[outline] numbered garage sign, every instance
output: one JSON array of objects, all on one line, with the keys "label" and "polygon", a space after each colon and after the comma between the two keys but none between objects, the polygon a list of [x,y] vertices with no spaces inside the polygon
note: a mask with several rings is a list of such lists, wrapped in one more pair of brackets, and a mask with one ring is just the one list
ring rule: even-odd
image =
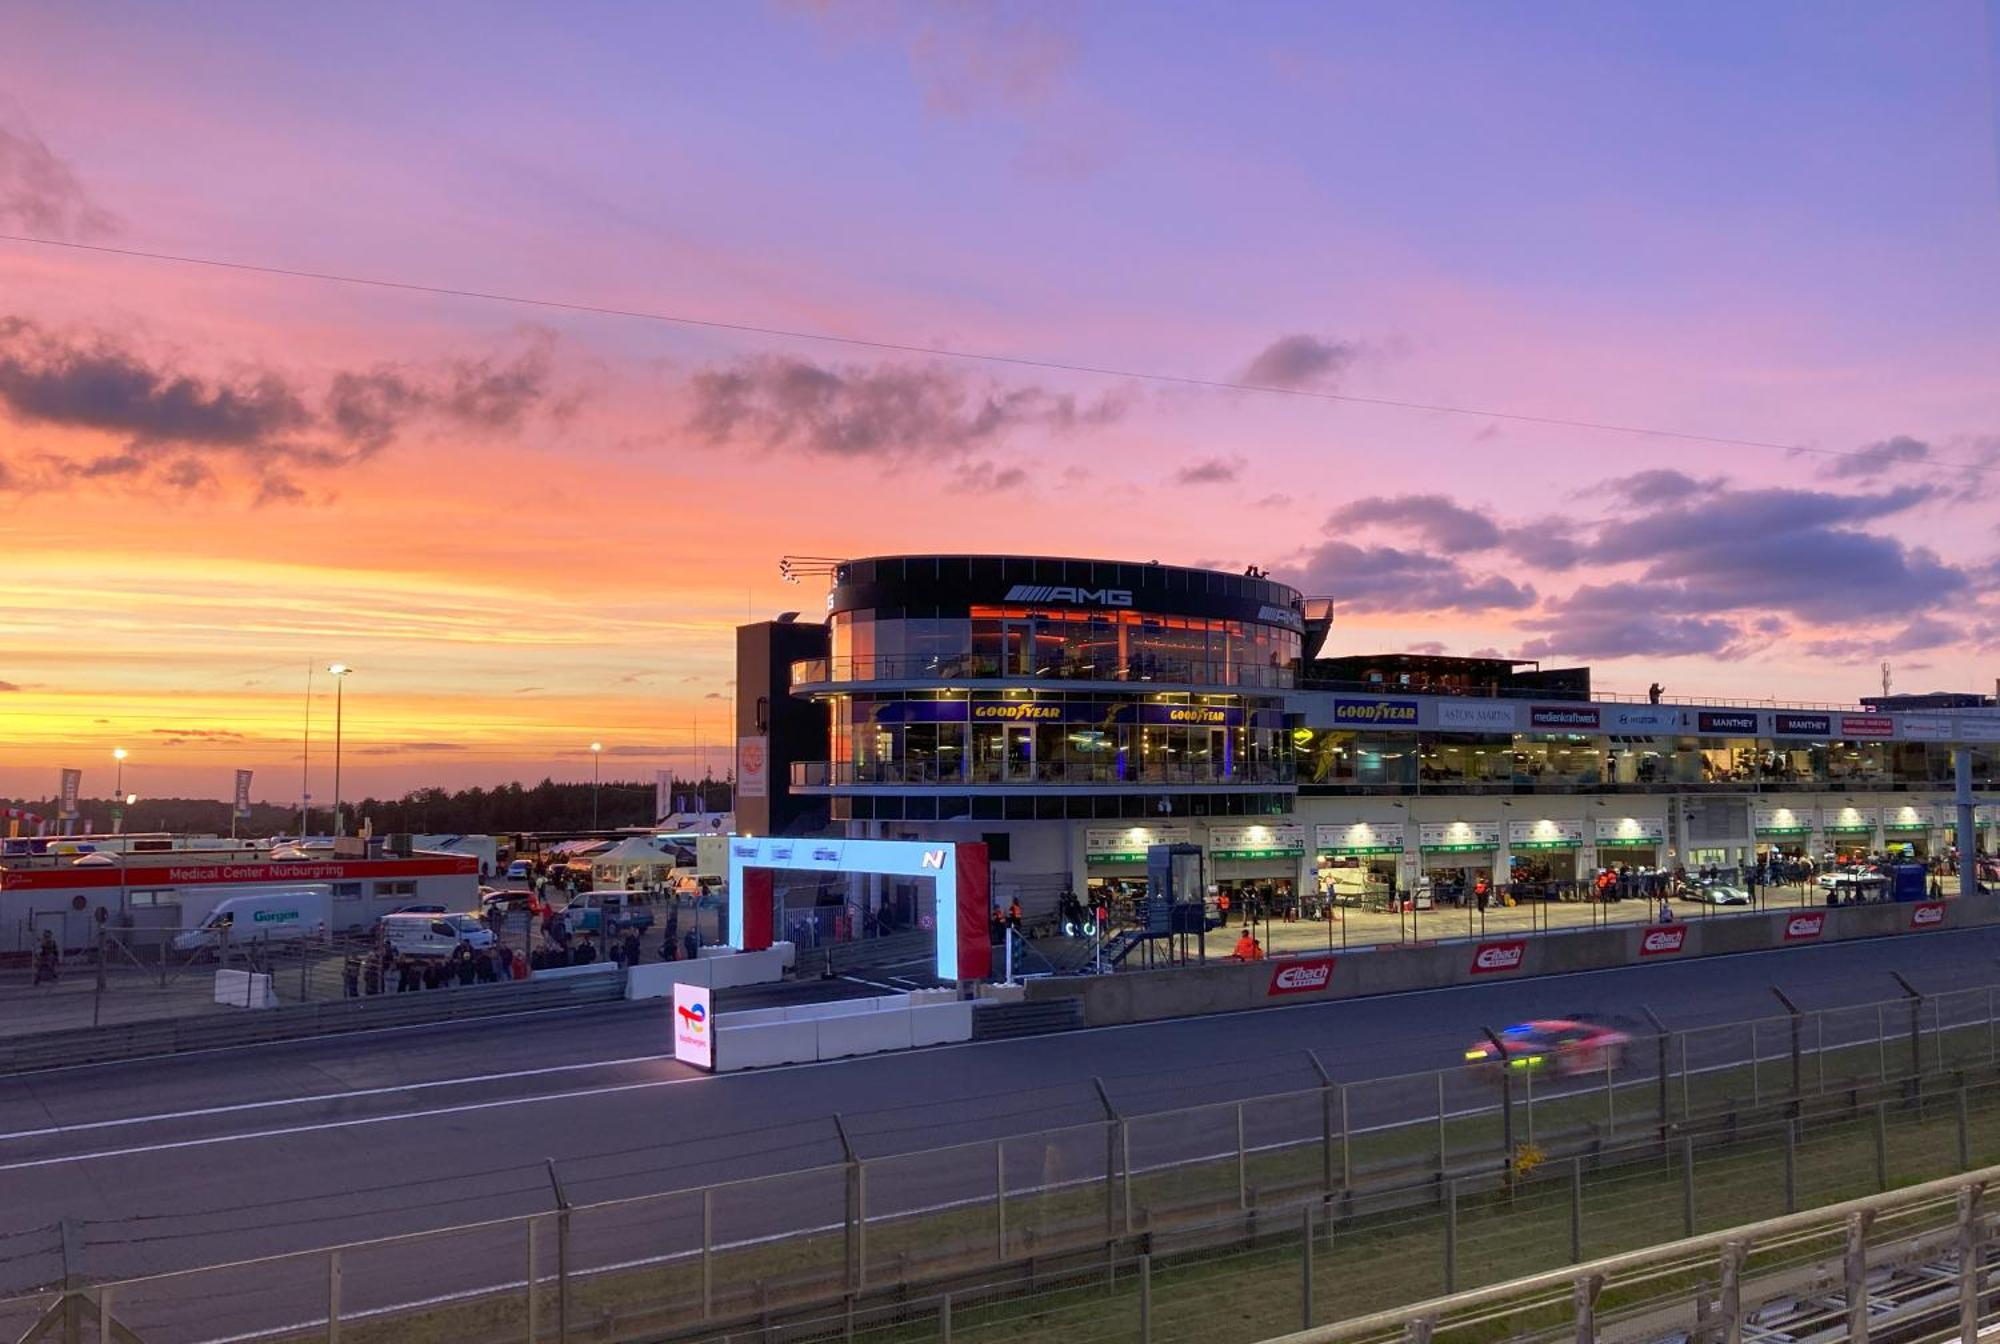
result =
[{"label": "numbered garage sign", "polygon": [[677,1061],[707,1070],[714,1069],[714,1029],[711,1006],[711,990],[707,987],[679,981],[674,987],[673,1010],[674,1054]]}]

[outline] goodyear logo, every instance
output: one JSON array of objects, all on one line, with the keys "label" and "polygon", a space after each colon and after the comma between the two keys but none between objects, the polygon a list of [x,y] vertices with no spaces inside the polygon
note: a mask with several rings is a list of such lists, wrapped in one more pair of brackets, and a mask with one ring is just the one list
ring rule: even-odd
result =
[{"label": "goodyear logo", "polygon": [[1334,704],[1334,719],[1336,723],[1387,724],[1414,726],[1418,720],[1418,705],[1416,701],[1404,700],[1376,699],[1372,700],[1336,700]]},{"label": "goodyear logo", "polygon": [[1060,705],[1019,703],[1015,704],[988,704],[974,705],[972,711],[974,720],[1040,721],[1060,719],[1062,710]]},{"label": "goodyear logo", "polygon": [[1228,713],[1224,709],[1208,707],[1185,707],[1171,709],[1166,716],[1169,723],[1186,723],[1220,725],[1228,722]]}]

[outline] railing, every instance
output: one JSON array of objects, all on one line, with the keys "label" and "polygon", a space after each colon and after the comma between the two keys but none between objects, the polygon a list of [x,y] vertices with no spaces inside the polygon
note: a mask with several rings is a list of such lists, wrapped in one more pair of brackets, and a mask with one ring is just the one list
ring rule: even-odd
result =
[{"label": "railing", "polygon": [[[221,1209],[152,1216],[143,1227],[78,1223],[40,1249],[21,1232],[0,1265],[62,1266],[64,1285],[0,1304],[0,1336],[17,1337],[63,1294],[148,1341],[406,1338],[532,1341],[590,1325],[595,1337],[717,1338],[794,1322],[782,1338],[819,1338],[811,1323],[898,1340],[924,1319],[945,1339],[1250,1341],[1272,1332],[1271,1304],[1309,1324],[1324,1308],[1360,1314],[1604,1250],[1742,1222],[1746,1199],[1774,1212],[2000,1158],[1995,992],[1984,989],[1639,1037],[1628,1068],[1611,1061],[1563,1080],[1459,1070],[1342,1083],[1309,1052],[1131,1075],[1001,1097],[973,1113],[941,1103],[778,1125],[771,1134],[678,1137],[651,1150],[618,1142],[605,1155],[493,1165],[481,1200],[543,1188],[553,1207],[446,1228],[158,1273],[155,1245],[202,1231]],[[663,1193],[619,1196],[647,1172],[700,1169],[711,1146],[720,1160],[793,1163],[789,1170]],[[1288,1086],[1232,1098],[1233,1078],[1259,1065]],[[908,1134],[965,1138],[938,1148],[899,1150]],[[1024,1287],[1064,1290],[1006,1309]],[[1271,1243],[1303,1228],[1289,1259]],[[1258,1309],[1219,1286],[1248,1284]],[[1316,1270],[1313,1246],[1332,1239]]]},{"label": "railing", "polygon": [[1121,771],[1111,764],[1050,762],[1005,766],[988,762],[974,763],[956,771],[916,762],[819,762],[793,762],[790,781],[794,787],[901,785],[945,787],[991,785],[1078,785],[1149,787],[1167,785],[1200,786],[1291,785],[1295,778],[1291,762],[1236,764],[1226,771],[1135,763]]},{"label": "railing", "polygon": [[1663,694],[1656,702],[1649,693],[1627,693],[1593,689],[1587,692],[1541,687],[1490,686],[1466,687],[1429,683],[1407,684],[1385,679],[1360,681],[1313,677],[1309,673],[1296,681],[1299,690],[1386,696],[1424,696],[1528,701],[1636,704],[1658,704],[1682,708],[1744,708],[1841,712],[1857,714],[1882,713],[1857,703],[1723,696],[1684,696]]},{"label": "railing", "polygon": [[793,687],[880,681],[956,682],[969,680],[1042,683],[1076,682],[1242,687],[1277,690],[1290,689],[1296,680],[1293,669],[1245,663],[1141,656],[1129,660],[1064,658],[1046,662],[972,655],[945,656],[814,658],[795,661],[790,668]]}]

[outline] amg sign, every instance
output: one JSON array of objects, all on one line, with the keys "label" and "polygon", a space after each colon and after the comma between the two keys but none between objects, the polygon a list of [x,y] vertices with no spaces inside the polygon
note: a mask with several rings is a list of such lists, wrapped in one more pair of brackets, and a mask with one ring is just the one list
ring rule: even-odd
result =
[{"label": "amg sign", "polygon": [[1011,587],[1004,600],[1010,602],[1033,603],[1039,602],[1118,607],[1130,607],[1134,604],[1131,590],[1113,589],[1093,589],[1070,586],[1055,586],[1018,584]]}]

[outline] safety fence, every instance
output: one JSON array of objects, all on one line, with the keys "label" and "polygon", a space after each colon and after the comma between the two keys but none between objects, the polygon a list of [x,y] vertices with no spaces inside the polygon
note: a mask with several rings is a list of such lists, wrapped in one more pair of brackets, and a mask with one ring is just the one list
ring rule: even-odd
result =
[{"label": "safety fence", "polygon": [[[229,1263],[163,1273],[132,1272],[135,1254],[172,1236],[83,1227],[60,1243],[59,1281],[48,1292],[0,1306],[0,1334],[54,1308],[112,1318],[139,1340],[810,1338],[854,1332],[883,1340],[985,1329],[991,1338],[1252,1340],[1290,1323],[1349,1315],[1657,1240],[2000,1159],[2000,1077],[1994,991],[1983,989],[1634,1038],[1624,1055],[1573,1074],[1468,1068],[1368,1081],[1338,1081],[1309,1053],[1294,1061],[1299,1086],[1243,1098],[1226,1072],[1183,1070],[1163,1092],[1137,1093],[1123,1080],[1006,1096],[959,1120],[892,1109],[834,1121],[830,1135],[787,1129],[731,1145],[739,1162],[791,1162],[794,1169],[671,1192],[592,1200],[571,1196],[672,1171],[673,1156],[608,1153],[548,1165],[550,1211],[285,1254],[255,1254],[282,1223],[223,1229],[244,1252]],[[0,1253],[49,1269],[50,1248],[26,1239]],[[1041,1311],[1074,1313],[1060,1330],[1029,1320]],[[1223,1324],[1202,1302],[1235,1303]],[[946,1143],[909,1152],[912,1134]]]}]

